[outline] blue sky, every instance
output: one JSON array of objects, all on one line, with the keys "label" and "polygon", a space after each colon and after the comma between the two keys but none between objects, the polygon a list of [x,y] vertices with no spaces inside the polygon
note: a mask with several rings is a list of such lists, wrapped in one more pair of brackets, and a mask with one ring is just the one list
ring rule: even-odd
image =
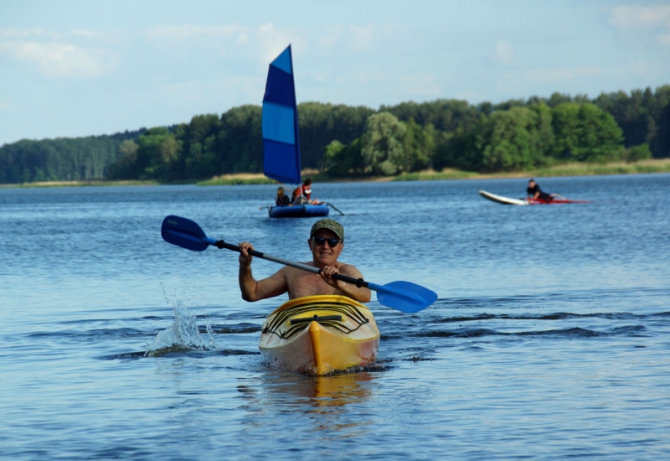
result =
[{"label": "blue sky", "polygon": [[26,139],[96,135],[187,122],[196,114],[222,113],[235,106],[261,103],[268,63],[288,45],[292,44],[298,102],[313,101],[377,107],[411,100],[420,102],[443,98],[465,99],[471,103],[543,96],[556,92],[594,96],[602,92],[627,91],[670,84],[670,1],[566,0],[543,1],[519,0],[478,1],[312,0],[255,1],[99,0],[3,0],[0,5],[0,145]]}]

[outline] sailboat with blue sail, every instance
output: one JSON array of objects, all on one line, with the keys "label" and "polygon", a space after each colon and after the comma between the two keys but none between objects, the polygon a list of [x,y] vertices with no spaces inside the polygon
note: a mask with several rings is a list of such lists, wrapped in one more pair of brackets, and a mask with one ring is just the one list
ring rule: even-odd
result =
[{"label": "sailboat with blue sail", "polygon": [[[290,45],[270,64],[262,108],[262,132],[264,156],[264,175],[279,182],[297,185],[301,184],[301,164],[298,119],[291,49]],[[274,206],[268,207],[269,217],[300,217],[327,216],[329,212],[328,204],[324,202],[316,204],[297,204],[289,206]]]}]

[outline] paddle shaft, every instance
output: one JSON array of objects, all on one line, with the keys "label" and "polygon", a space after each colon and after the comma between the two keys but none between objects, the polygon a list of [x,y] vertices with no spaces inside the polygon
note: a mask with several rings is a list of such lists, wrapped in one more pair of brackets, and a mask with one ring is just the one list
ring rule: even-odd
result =
[{"label": "paddle shaft", "polygon": [[[248,250],[248,253],[252,256],[257,257],[289,266],[311,272],[317,274],[321,274],[321,269],[305,264],[288,260],[280,257],[275,256],[254,250]],[[220,248],[224,248],[241,253],[243,251],[239,246],[227,243],[222,240],[216,240],[208,237],[204,239],[210,244]],[[362,287],[368,288],[371,284],[361,279],[355,279],[355,278],[340,274],[334,274],[333,278]]]},{"label": "paddle shaft", "polygon": [[334,209],[339,213],[340,213],[340,215],[344,216],[344,213],[343,213],[336,207],[330,203],[328,202],[326,202],[326,204]]}]

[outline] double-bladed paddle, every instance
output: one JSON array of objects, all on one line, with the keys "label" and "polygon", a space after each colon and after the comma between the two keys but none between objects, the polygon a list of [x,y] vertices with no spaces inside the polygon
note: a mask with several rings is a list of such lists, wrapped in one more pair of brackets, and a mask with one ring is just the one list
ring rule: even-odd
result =
[{"label": "double-bladed paddle", "polygon": [[[395,281],[382,286],[359,279],[336,273],[333,277],[339,280],[359,286],[366,287],[377,292],[377,299],[382,305],[407,313],[416,313],[431,305],[437,298],[437,294],[429,289],[413,283],[404,281]],[[242,251],[239,246],[227,243],[222,240],[216,240],[208,237],[195,221],[180,217],[171,215],[165,218],[162,224],[161,233],[164,240],[172,244],[194,251],[203,251],[210,245],[228,249],[238,252]],[[249,250],[250,255],[318,274],[322,271],[315,267],[267,254],[254,250]]]}]

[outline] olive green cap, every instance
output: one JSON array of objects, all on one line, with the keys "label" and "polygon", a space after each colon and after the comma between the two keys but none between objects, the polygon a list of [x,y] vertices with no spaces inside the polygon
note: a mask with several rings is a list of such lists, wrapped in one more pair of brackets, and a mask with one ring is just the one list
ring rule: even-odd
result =
[{"label": "olive green cap", "polygon": [[343,241],[344,239],[344,230],[343,226],[336,221],[331,219],[321,219],[314,224],[311,229],[310,236],[311,238],[319,229],[326,229],[331,231],[336,234],[338,238]]}]

